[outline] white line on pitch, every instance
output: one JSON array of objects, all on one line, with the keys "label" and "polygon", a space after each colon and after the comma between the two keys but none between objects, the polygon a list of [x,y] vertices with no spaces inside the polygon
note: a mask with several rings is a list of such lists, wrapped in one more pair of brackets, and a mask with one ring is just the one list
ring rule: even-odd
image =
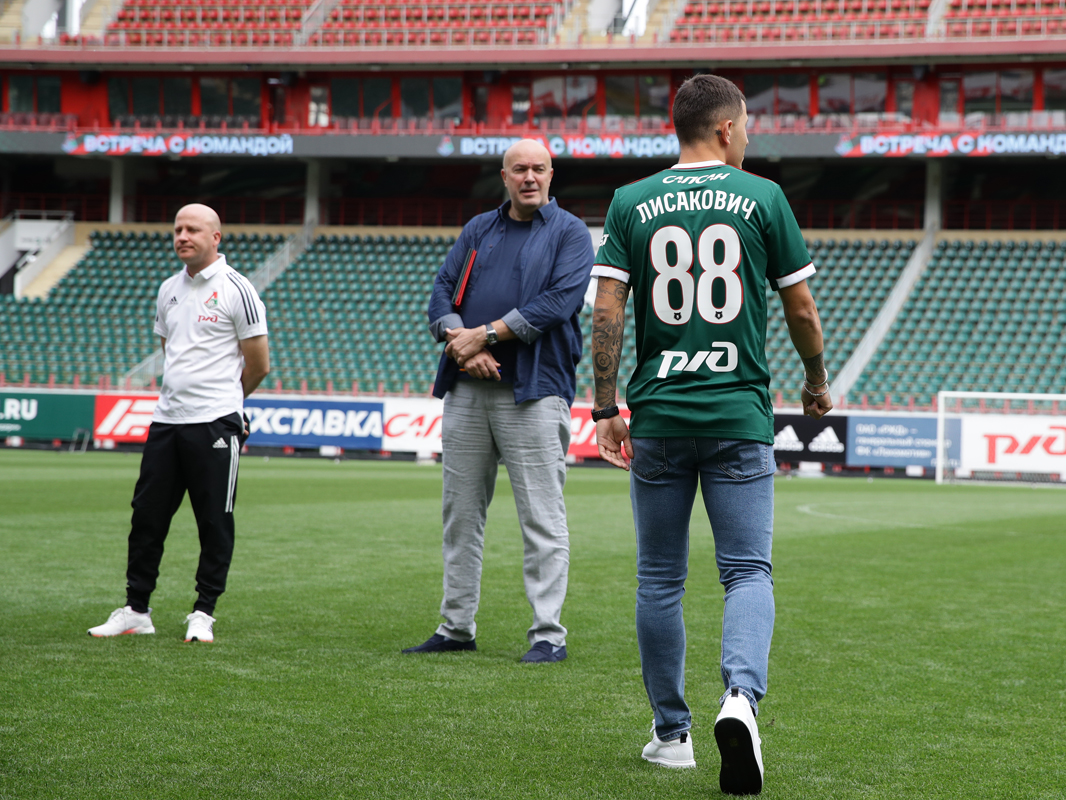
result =
[{"label": "white line on pitch", "polygon": [[906,522],[887,522],[883,520],[872,520],[864,518],[816,511],[811,504],[801,505],[796,507],[799,512],[813,516],[845,520],[852,522],[864,523],[884,527],[932,528],[941,526],[936,525],[908,523]]}]

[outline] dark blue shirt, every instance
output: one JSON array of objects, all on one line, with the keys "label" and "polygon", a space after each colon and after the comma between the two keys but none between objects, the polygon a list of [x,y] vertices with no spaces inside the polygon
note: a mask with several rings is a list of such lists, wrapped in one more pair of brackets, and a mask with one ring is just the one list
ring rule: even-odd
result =
[{"label": "dark blue shirt", "polygon": [[[437,275],[428,309],[429,328],[437,341],[445,341],[445,328],[472,328],[501,319],[517,335],[513,381],[516,404],[555,395],[572,404],[576,389],[576,367],[583,351],[579,315],[595,257],[588,229],[582,221],[561,209],[554,199],[536,211],[525,244],[515,253],[509,281],[495,280],[505,271],[497,266],[504,258],[494,254],[502,248],[507,250],[509,201],[494,211],[479,215],[465,226]],[[465,256],[470,247],[479,251],[461,312],[456,312],[450,301],[458,281]],[[460,374],[456,362],[442,354],[433,393],[442,399]],[[477,316],[469,307],[470,297],[480,293],[474,279],[493,284],[492,297],[477,301],[486,303]],[[495,309],[509,308],[504,314],[487,314],[490,301]]]},{"label": "dark blue shirt", "polygon": [[[503,215],[504,227],[504,237],[498,244],[488,246],[487,252],[479,251],[463,301],[462,314],[466,319],[483,319],[489,322],[501,319],[515,307],[514,301],[521,278],[519,268],[521,252],[532,231],[532,220],[527,222],[512,219],[509,215]],[[488,349],[500,365],[499,370],[502,382],[513,383],[516,369],[518,348],[522,340],[514,339],[500,342]],[[459,379],[478,380],[461,371]]]}]

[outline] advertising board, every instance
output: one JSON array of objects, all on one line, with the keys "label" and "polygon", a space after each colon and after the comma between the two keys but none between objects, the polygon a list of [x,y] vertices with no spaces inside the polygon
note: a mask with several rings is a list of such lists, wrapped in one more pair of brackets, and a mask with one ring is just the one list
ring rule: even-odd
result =
[{"label": "advertising board", "polygon": [[413,452],[425,455],[441,452],[441,447],[443,402],[436,398],[385,398],[384,403],[384,421],[382,449],[392,452]]},{"label": "advertising board", "polygon": [[76,429],[89,429],[93,422],[94,398],[92,394],[59,393],[39,391],[0,391],[0,438],[17,436],[26,439],[70,439]]},{"label": "advertising board", "polygon": [[[262,394],[248,399],[246,407],[250,420],[249,446],[318,448],[324,445],[346,449],[417,453],[424,456],[441,452],[443,401],[430,397],[394,398],[305,398]],[[775,457],[778,462],[811,461],[873,467],[935,467],[936,421],[931,415],[881,414],[832,415],[818,422],[798,414],[775,415]],[[8,390],[0,392],[0,436],[30,439],[69,439],[76,428],[91,428],[96,443],[144,443],[157,400],[154,394],[103,394]],[[984,415],[965,419],[947,418],[948,467],[982,471],[1066,473],[1066,428],[1061,417]],[[571,442],[568,455],[580,458],[599,457],[590,406],[576,403],[571,410]],[[629,419],[629,409],[622,407],[622,417]]]},{"label": "advertising board", "polygon": [[803,461],[830,463],[845,463],[848,428],[846,417],[827,416],[820,420],[814,420],[800,414],[776,414],[774,422],[774,452],[776,461],[793,463]]},{"label": "advertising board", "polygon": [[1066,475],[1066,421],[1061,417],[997,414],[963,416],[961,423],[961,440],[960,469],[968,471],[1038,473]]},{"label": "advertising board", "polygon": [[147,440],[148,430],[158,399],[158,395],[128,395],[108,394],[95,396],[93,438],[97,441],[109,441],[119,443],[142,443]]},{"label": "advertising board", "polygon": [[[571,407],[571,439],[568,454],[580,458],[598,458],[598,447],[595,433],[597,424],[591,420],[592,406],[576,406]],[[631,411],[626,407],[620,405],[620,414],[624,419],[629,420]]]},{"label": "advertising board", "polygon": [[245,411],[250,421],[250,434],[247,444],[251,446],[283,446],[306,447],[337,446],[348,449],[382,450],[383,432],[384,402],[333,398],[322,400],[308,400],[279,397],[253,395],[245,403]]},{"label": "advertising board", "polygon": [[[936,467],[937,420],[932,416],[924,417],[897,415],[876,416],[872,415],[852,415],[847,417],[847,451],[846,462],[848,466],[862,466],[904,468],[908,466]],[[959,463],[959,419],[947,417],[945,435],[947,442],[947,466],[957,467]]]}]

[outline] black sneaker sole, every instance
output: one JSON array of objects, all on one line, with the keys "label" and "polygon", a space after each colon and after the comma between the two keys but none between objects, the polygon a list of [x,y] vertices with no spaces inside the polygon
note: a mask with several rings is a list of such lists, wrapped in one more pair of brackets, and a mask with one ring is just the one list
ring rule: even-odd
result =
[{"label": "black sneaker sole", "polygon": [[721,756],[720,787],[723,793],[733,795],[755,795],[761,793],[763,781],[755,754],[750,731],[741,719],[727,718],[715,723],[714,734]]}]

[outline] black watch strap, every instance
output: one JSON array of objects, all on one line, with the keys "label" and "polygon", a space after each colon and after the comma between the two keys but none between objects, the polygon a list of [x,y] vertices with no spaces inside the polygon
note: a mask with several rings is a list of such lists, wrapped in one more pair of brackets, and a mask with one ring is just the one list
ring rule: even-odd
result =
[{"label": "black watch strap", "polygon": [[593,421],[598,421],[612,418],[619,415],[620,411],[617,405],[612,405],[612,406],[599,410],[593,410],[591,416]]}]

